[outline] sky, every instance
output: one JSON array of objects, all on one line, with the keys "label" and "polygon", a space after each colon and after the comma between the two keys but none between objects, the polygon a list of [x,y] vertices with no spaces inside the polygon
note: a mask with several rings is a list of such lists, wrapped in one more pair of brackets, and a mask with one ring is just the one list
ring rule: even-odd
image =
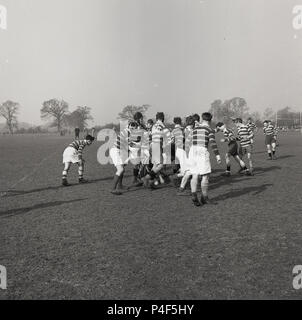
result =
[{"label": "sky", "polygon": [[93,124],[103,124],[114,121],[124,106],[150,104],[150,117],[160,110],[172,116],[185,116],[193,112],[201,113],[208,110],[212,102],[217,99],[225,100],[234,97],[242,97],[246,100],[251,110],[260,112],[269,106],[275,110],[288,106],[302,111],[302,30],[295,30],[293,26],[293,7],[302,0],[151,0],[0,0],[0,5],[7,7],[8,30],[0,30],[0,103],[9,99],[21,103],[19,121],[40,125],[40,109],[43,101],[53,98],[63,99],[69,103],[71,112],[78,106],[90,106],[95,120]]}]

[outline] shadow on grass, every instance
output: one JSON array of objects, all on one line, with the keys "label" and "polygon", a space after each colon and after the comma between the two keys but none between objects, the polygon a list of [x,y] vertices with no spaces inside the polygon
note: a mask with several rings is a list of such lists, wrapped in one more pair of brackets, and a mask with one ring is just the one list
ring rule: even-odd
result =
[{"label": "shadow on grass", "polygon": [[264,174],[264,173],[276,170],[281,170],[281,166],[270,166],[272,167],[261,168],[263,167],[258,167],[254,168],[254,175],[252,176],[247,176],[243,174],[235,173],[228,177],[220,175],[219,176],[215,176],[210,178],[210,190],[212,190],[220,187],[226,185],[233,184],[244,181],[254,180],[254,177],[260,175]]},{"label": "shadow on grass", "polygon": [[235,174],[228,177],[223,176],[219,176],[211,178],[210,179],[210,183],[209,187],[211,191],[212,190],[221,187],[221,186],[233,184],[241,182],[245,180],[249,180],[253,179],[253,176],[249,176],[237,174]]},{"label": "shadow on grass", "polygon": [[[42,188],[38,188],[30,190],[15,190],[1,191],[1,197],[12,197],[21,195],[25,195],[35,193],[46,191],[54,191],[58,190],[62,188],[67,188],[60,185],[56,185],[58,186],[50,186]],[[96,179],[92,179],[90,180],[86,183],[84,185],[94,184],[95,183],[105,181],[109,181],[113,180],[113,176],[111,176],[109,177],[102,178]],[[79,186],[79,184],[75,183],[76,184],[71,183],[69,188],[75,186]],[[128,176],[124,176],[126,177],[130,177],[130,175]]]},{"label": "shadow on grass", "polygon": [[283,168],[279,166],[271,166],[269,167],[256,167],[254,170],[254,175],[261,175],[267,172],[273,171],[276,170],[280,170]]},{"label": "shadow on grass", "polygon": [[251,194],[253,196],[257,195],[263,192],[269,187],[273,186],[273,184],[265,184],[263,185],[250,187],[233,190],[225,194],[212,198],[213,201],[222,201],[228,199],[236,198],[247,194]]},{"label": "shadow on grass", "polygon": [[277,156],[277,160],[282,159],[280,160],[285,159],[296,157],[295,155],[284,155],[282,156]]},{"label": "shadow on grass", "polygon": [[254,151],[253,154],[264,154],[268,151],[262,150],[264,151]]},{"label": "shadow on grass", "polygon": [[65,201],[56,201],[47,203],[37,204],[33,206],[29,207],[21,208],[17,209],[13,209],[5,211],[0,211],[0,217],[9,217],[17,215],[19,215],[27,213],[33,210],[49,208],[59,206],[66,204],[69,204],[78,202],[83,201],[89,199],[87,198],[83,198],[85,199],[80,199]]}]

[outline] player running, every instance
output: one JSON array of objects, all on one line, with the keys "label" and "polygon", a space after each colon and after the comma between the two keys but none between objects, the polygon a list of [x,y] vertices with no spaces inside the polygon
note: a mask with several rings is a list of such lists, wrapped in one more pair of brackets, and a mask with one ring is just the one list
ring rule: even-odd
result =
[{"label": "player running", "polygon": [[[252,131],[254,135],[257,133],[258,129],[255,123],[254,123],[252,118],[251,117],[247,119],[247,124],[246,124],[248,128]],[[254,139],[251,139],[252,147],[254,143]]]},{"label": "player running", "polygon": [[82,155],[83,151],[83,150],[86,146],[90,146],[95,139],[95,138],[89,135],[88,134],[84,140],[76,140],[71,143],[64,151],[63,155],[63,159],[64,169],[62,175],[62,185],[65,186],[69,186],[67,179],[68,172],[71,166],[71,164],[78,164],[79,183],[83,183],[88,182],[83,178],[84,168],[84,164],[85,162]]},{"label": "player running", "polygon": [[227,142],[228,144],[228,148],[227,152],[225,156],[227,168],[225,173],[223,174],[226,176],[231,176],[231,157],[233,157],[235,161],[239,164],[240,168],[248,175],[250,175],[250,173],[246,166],[246,165],[243,160],[239,157],[238,149],[238,145],[236,139],[236,138],[232,130],[227,128],[225,124],[221,122],[218,122],[216,126],[217,132],[221,132],[224,134],[224,138],[220,140],[222,141],[220,142]]},{"label": "player running", "polygon": [[[237,138],[240,142],[240,149],[239,154],[242,160],[245,154],[247,156],[249,163],[249,171],[250,175],[253,175],[253,168],[252,153],[253,149],[252,144],[252,140],[254,136],[254,134],[252,131],[247,125],[243,124],[243,122],[241,118],[236,118],[235,122],[237,129],[238,136]],[[244,170],[242,167],[239,172],[243,172]]]},{"label": "player running", "polygon": [[270,120],[265,120],[263,123],[263,129],[265,137],[265,144],[267,147],[268,156],[269,156],[268,160],[275,160],[276,158],[276,154],[275,156],[276,150],[276,132],[275,128]]}]

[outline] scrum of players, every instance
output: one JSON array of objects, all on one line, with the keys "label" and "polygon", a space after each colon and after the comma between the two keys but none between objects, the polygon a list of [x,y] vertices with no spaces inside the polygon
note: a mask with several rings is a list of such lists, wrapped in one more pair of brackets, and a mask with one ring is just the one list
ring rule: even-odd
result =
[{"label": "scrum of players", "polygon": [[[222,122],[218,122],[214,129],[212,123],[212,115],[207,112],[200,116],[196,114],[186,117],[185,122],[179,117],[174,118],[174,127],[171,131],[165,124],[165,116],[163,112],[156,113],[156,122],[150,119],[145,124],[142,113],[137,112],[126,128],[120,131],[112,148],[109,153],[116,170],[111,191],[115,195],[122,195],[124,190],[134,187],[141,187],[156,189],[160,184],[171,183],[178,188],[177,195],[185,195],[186,186],[190,182],[192,201],[194,205],[198,207],[212,203],[208,195],[210,176],[212,169],[209,149],[211,148],[218,164],[222,163],[221,156],[215,139],[221,133],[223,137],[220,141],[227,144],[227,150],[224,156],[227,170],[222,174],[227,177],[231,176],[231,170],[232,158],[239,168],[238,173],[250,176],[254,174],[253,157],[254,140],[257,128],[250,117],[245,124],[241,118],[232,119],[236,129],[234,131]],[[84,163],[82,153],[85,146],[90,145],[94,141],[93,137],[88,135],[85,140],[76,140],[66,148],[63,158],[64,168],[62,180],[62,186],[68,186],[67,175],[71,164],[78,164],[79,170],[79,183],[83,183]],[[263,124],[263,129],[269,160],[276,160],[277,129],[270,120],[266,120]],[[123,185],[125,167],[130,164],[133,168],[133,178],[132,185],[128,188]],[[198,196],[198,184],[202,195]],[[169,166],[171,174],[166,173]]]}]

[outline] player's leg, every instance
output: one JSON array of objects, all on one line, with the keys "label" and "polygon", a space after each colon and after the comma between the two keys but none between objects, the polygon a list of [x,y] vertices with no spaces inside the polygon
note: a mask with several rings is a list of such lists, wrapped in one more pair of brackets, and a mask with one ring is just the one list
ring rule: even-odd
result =
[{"label": "player's leg", "polygon": [[121,152],[117,148],[114,148],[110,149],[110,156],[114,165],[115,165],[116,169],[117,170],[113,180],[113,186],[111,192],[111,193],[116,195],[120,195],[122,194],[120,190],[119,191],[119,187],[122,183],[122,181],[125,169],[124,163],[122,159]]},{"label": "player's leg", "polygon": [[249,162],[249,171],[250,175],[252,175],[254,171],[253,164],[252,156],[252,152],[251,151],[247,153],[247,157]]},{"label": "player's leg", "polygon": [[268,159],[268,160],[272,160],[272,155],[271,144],[267,144]]},{"label": "player's leg", "polygon": [[181,196],[185,195],[184,191],[185,191],[186,186],[189,180],[192,176],[192,175],[189,170],[187,171],[186,171],[181,181],[181,183],[177,193],[177,195]]},{"label": "player's leg", "polygon": [[234,155],[234,160],[238,163],[241,169],[240,168],[240,172],[248,172],[248,169],[245,163],[239,156],[240,155],[236,155],[235,157]]},{"label": "player's leg", "polygon": [[123,185],[123,181],[125,170],[126,165],[123,165],[123,172],[121,173],[118,185],[119,190],[127,189],[128,188]]},{"label": "player's leg", "polygon": [[78,169],[79,183],[84,183],[88,181],[84,180],[83,176],[84,174],[84,161],[82,160],[81,159],[78,163]]},{"label": "player's leg", "polygon": [[272,159],[275,160],[276,158],[276,154],[275,156],[276,152],[276,146],[277,144],[275,139],[274,139],[271,145],[272,155]]},{"label": "player's leg", "polygon": [[[246,148],[241,146],[240,149],[240,154],[238,155],[239,159],[240,160],[238,160],[241,165],[240,164],[240,168],[238,172],[239,174],[243,174],[247,172],[247,170],[248,170],[244,160],[244,156],[245,156],[247,152]],[[243,164],[245,165],[242,165]]]},{"label": "player's leg", "polygon": [[226,169],[225,173],[222,175],[229,176],[231,175],[231,162],[229,153],[226,153],[225,158],[227,168]]},{"label": "player's leg", "polygon": [[162,151],[160,147],[157,146],[153,148],[151,153],[152,155],[151,161],[152,165],[152,168],[148,174],[142,179],[145,187],[149,187],[153,188],[154,186],[154,182],[158,174],[161,170],[163,167],[163,165],[164,161]]},{"label": "player's leg", "polygon": [[244,155],[244,151],[242,146],[240,145],[238,148],[238,153],[239,157],[243,160]]},{"label": "player's leg", "polygon": [[153,187],[153,185],[154,181],[159,173],[162,169],[163,168],[163,164],[161,163],[154,163],[152,169],[149,174],[147,174],[143,180],[146,187],[150,186]]},{"label": "player's leg", "polygon": [[120,190],[119,191],[119,186],[122,181],[124,173],[124,165],[120,164],[121,165],[116,165],[116,168],[117,170],[113,180],[113,185],[111,193],[116,195],[120,195],[122,194]]},{"label": "player's leg", "polygon": [[134,185],[138,183],[139,181],[139,176],[138,178],[139,174],[139,165],[135,165],[133,169],[133,180],[132,184]]},{"label": "player's leg", "polygon": [[192,197],[192,201],[195,206],[199,206],[201,205],[198,198],[197,193],[197,188],[199,176],[198,174],[194,174],[192,175],[191,184],[191,189]]},{"label": "player's leg", "polygon": [[153,175],[152,173],[150,181],[150,185],[152,188],[155,179],[158,177],[160,181],[160,183],[164,183],[164,180],[161,174],[161,170],[163,169],[164,165],[163,163],[159,163],[159,164],[154,165],[152,170],[151,173],[153,172]]},{"label": "player's leg", "polygon": [[133,169],[133,179],[132,186],[142,186],[143,184],[143,183],[139,177],[140,170],[140,166],[141,168],[142,164],[137,164],[139,165],[135,165]]},{"label": "player's leg", "polygon": [[179,148],[177,148],[176,153],[176,158],[174,170],[173,169],[174,174],[171,179],[174,186],[177,187],[177,183],[179,180],[179,178],[183,179],[187,170],[186,163],[186,155],[185,151]]},{"label": "player's leg", "polygon": [[71,162],[68,162],[64,163],[64,168],[62,174],[62,184],[63,186],[67,186],[69,185],[67,180],[68,172],[71,166]]},{"label": "player's leg", "polygon": [[210,204],[212,203],[208,196],[209,182],[209,175],[203,175],[202,177],[201,184],[201,188],[202,192],[201,197],[201,201],[199,201],[203,204]]}]

